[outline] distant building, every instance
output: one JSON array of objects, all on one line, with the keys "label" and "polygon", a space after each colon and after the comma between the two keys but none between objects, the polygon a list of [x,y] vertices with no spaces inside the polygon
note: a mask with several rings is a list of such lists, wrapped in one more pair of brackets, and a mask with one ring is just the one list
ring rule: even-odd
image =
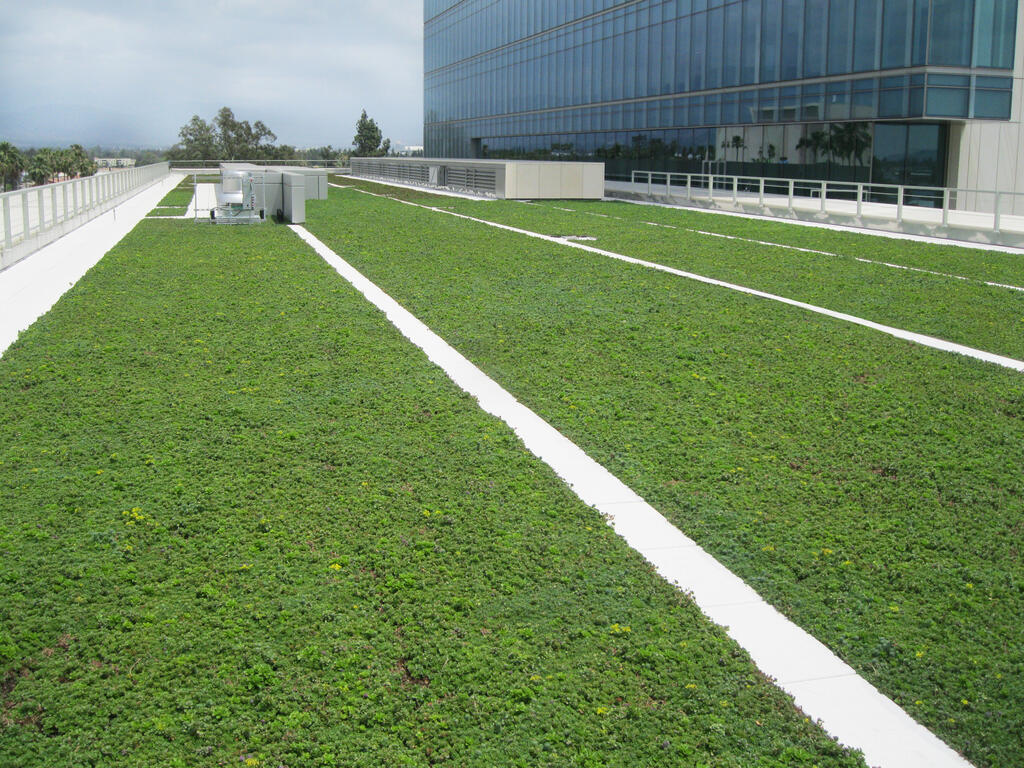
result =
[{"label": "distant building", "polygon": [[543,0],[425,0],[425,141],[427,157],[542,157],[604,160],[611,176],[644,169],[966,187],[1024,192],[1024,0]]},{"label": "distant building", "polygon": [[94,161],[99,169],[129,168],[136,166],[136,160],[133,158],[94,158]]}]

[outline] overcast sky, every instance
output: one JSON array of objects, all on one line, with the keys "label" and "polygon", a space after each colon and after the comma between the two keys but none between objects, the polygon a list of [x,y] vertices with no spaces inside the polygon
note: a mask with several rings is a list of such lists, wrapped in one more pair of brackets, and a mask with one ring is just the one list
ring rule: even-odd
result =
[{"label": "overcast sky", "polygon": [[163,147],[175,143],[179,128],[196,113],[209,121],[221,106],[230,106],[239,120],[263,120],[281,142],[298,146],[350,146],[360,112],[364,107],[393,141],[422,145],[423,93],[423,0],[10,0],[4,3],[0,33],[0,139],[38,146],[73,141]]}]

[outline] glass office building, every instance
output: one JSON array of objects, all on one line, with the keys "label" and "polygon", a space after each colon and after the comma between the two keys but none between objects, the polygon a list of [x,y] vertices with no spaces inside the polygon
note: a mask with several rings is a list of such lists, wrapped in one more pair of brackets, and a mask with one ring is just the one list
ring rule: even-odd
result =
[{"label": "glass office building", "polygon": [[966,177],[966,166],[957,155],[968,123],[1019,120],[1014,104],[1020,8],[1016,0],[425,0],[425,152],[428,156],[602,159],[610,177],[627,175],[632,168],[938,185]]}]

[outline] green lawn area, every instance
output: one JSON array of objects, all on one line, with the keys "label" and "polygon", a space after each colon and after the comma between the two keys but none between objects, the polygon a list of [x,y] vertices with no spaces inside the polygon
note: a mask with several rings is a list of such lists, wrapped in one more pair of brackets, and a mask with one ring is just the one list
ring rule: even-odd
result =
[{"label": "green lawn area", "polygon": [[162,207],[151,210],[147,215],[149,217],[176,217],[183,216],[187,211],[187,206],[183,207]]},{"label": "green lawn area", "polygon": [[194,191],[189,179],[187,186],[184,182],[168,192],[161,200],[158,205],[161,206],[175,206],[186,207],[192,202]]},{"label": "green lawn area", "polygon": [[[1024,360],[1024,292],[985,284],[994,282],[1024,287],[1024,256],[826,230],[621,202],[551,202],[529,205],[514,201],[477,202],[388,187],[350,178],[345,183],[549,235],[579,235],[596,238],[588,245],[773,293],[911,331],[918,332]],[[700,234],[710,232],[837,254],[808,253]],[[860,262],[858,258],[968,277],[964,280]]]},{"label": "green lawn area", "polygon": [[[1024,486],[1024,379],[1013,371],[896,340],[880,333],[749,296],[353,191],[331,189],[331,200],[307,204],[310,230],[641,495],[797,623],[822,640],[889,696],[979,766],[1023,765],[1024,575],[1020,559]],[[865,284],[866,298],[894,324],[933,323],[933,331],[964,341],[993,321],[1020,328],[1019,295],[1008,292],[979,305],[959,281],[931,282],[898,270],[887,271],[892,294],[885,303],[885,281]],[[799,288],[804,255],[775,249],[770,258],[779,270],[763,276],[769,257],[755,250],[706,257],[696,242],[687,253],[706,268],[720,262],[754,288]],[[462,200],[395,191],[402,196],[554,234],[550,207]],[[836,310],[860,300],[839,260],[807,284],[816,301]],[[594,232],[635,256],[652,257],[622,222]],[[982,347],[1011,353],[1019,343],[1008,330]],[[562,234],[583,234],[578,215],[567,214]],[[623,213],[625,203],[591,204],[592,212]],[[758,233],[765,239],[789,237],[791,226]],[[692,214],[663,210],[667,221],[684,221]]]},{"label": "green lawn area", "polygon": [[191,177],[186,177],[173,189],[167,193],[153,210],[149,212],[148,216],[180,216],[185,214],[194,196],[194,188]]},{"label": "green lawn area", "polygon": [[[0,765],[20,766],[628,766],[864,766],[811,724],[685,596],[665,583],[500,423],[484,413],[284,226],[218,227],[145,220],[0,358]],[[550,248],[349,192],[312,207],[315,228],[386,283],[454,341],[562,422],[573,407],[589,447],[619,439],[592,413],[595,398],[622,394],[604,387],[602,366],[577,365],[587,339],[564,335],[554,351],[539,346],[552,332],[541,296],[582,314],[553,329],[614,334],[594,339],[627,371],[661,378],[648,353],[632,356],[643,322],[668,318],[655,294],[669,285],[644,275],[652,291],[625,323],[613,304],[601,319],[593,311],[612,298],[624,272],[596,259],[584,278],[538,285]],[[676,423],[619,449],[658,488],[659,450],[698,438]],[[998,562],[978,571],[954,618],[973,622],[974,605],[1003,589]],[[661,420],[647,392],[608,403],[623,419]],[[552,366],[545,378],[560,383],[566,399],[553,407],[535,385],[538,364]],[[988,368],[967,367],[961,387],[1004,391]],[[765,522],[740,509],[739,539],[756,526],[776,527],[785,514],[769,510]],[[851,556],[858,575],[885,553],[836,551],[820,564]],[[464,255],[439,258],[435,247],[447,233],[466,237]],[[1007,706],[991,686],[979,684],[977,709]],[[1008,640],[1001,613],[1018,605],[1010,598],[997,606],[990,631]],[[755,322],[758,313],[727,301],[737,322]],[[451,296],[455,283],[438,268],[463,270],[462,297]],[[925,664],[959,651],[928,643]],[[720,356],[710,351],[701,369],[705,387]],[[399,270],[427,277],[411,295]],[[525,301],[515,308],[499,303],[511,285]],[[503,344],[500,361],[481,353],[478,344]],[[695,499],[696,486],[672,486],[665,493]],[[985,671],[1009,670],[1003,658],[982,660]],[[906,353],[876,375],[884,379],[911,357]],[[892,654],[903,658],[902,638],[893,634]],[[990,514],[987,499],[978,499],[978,517]],[[929,694],[926,710],[948,705]],[[814,464],[801,477],[831,468]],[[622,461],[602,455],[621,474]]]}]

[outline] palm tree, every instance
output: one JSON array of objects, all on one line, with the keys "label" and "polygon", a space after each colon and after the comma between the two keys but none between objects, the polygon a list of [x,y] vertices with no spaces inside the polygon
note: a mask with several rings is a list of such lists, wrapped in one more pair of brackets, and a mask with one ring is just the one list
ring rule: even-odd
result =
[{"label": "palm tree", "polygon": [[66,179],[70,179],[74,174],[76,162],[73,153],[68,149],[59,149],[54,152],[52,157],[51,168],[55,175],[63,174]]},{"label": "palm tree", "polygon": [[830,151],[831,145],[828,134],[821,130],[817,130],[799,140],[796,146],[797,150],[809,150],[812,154],[812,164],[817,165],[819,153],[826,153]]},{"label": "palm tree", "polygon": [[734,135],[731,140],[730,145],[732,148],[736,150],[736,161],[739,162],[740,150],[744,149],[746,146],[742,135]]},{"label": "palm tree", "polygon": [[858,166],[863,166],[863,154],[871,145],[871,134],[865,125],[860,123],[848,123],[840,125],[834,124],[830,127],[832,149],[837,157],[842,158],[847,164],[852,166],[855,161]]},{"label": "palm tree", "polygon": [[851,156],[855,158],[858,165],[864,166],[863,156],[864,152],[870,148],[872,143],[872,139],[871,134],[866,125],[862,123],[851,124],[850,148],[851,150]]},{"label": "palm tree", "polygon": [[23,154],[9,142],[5,141],[0,144],[0,179],[3,191],[7,191],[8,187],[17,190],[21,175],[27,165]]},{"label": "palm tree", "polygon": [[72,144],[67,151],[72,159],[72,164],[71,175],[78,177],[95,175],[97,168],[96,163],[86,152],[80,144]]},{"label": "palm tree", "polygon": [[41,149],[34,154],[28,164],[27,171],[28,177],[34,184],[39,185],[47,183],[50,179],[54,172],[53,159],[53,154],[52,150],[46,149]]}]

